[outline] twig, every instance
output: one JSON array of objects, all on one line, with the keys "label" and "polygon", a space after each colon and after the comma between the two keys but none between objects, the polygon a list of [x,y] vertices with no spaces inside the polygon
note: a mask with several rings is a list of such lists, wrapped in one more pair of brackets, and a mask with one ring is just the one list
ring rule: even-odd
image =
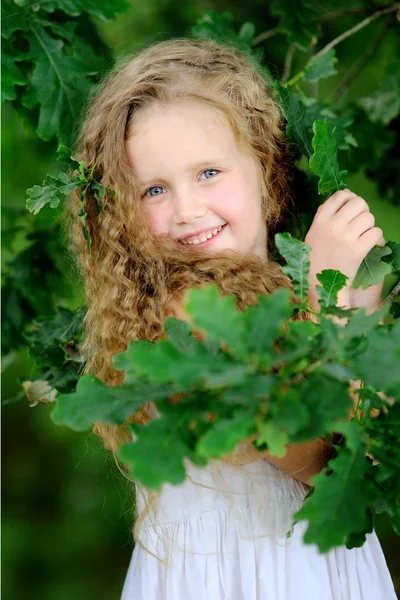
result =
[{"label": "twig", "polygon": [[382,25],[376,37],[356,63],[351,67],[337,87],[328,95],[325,101],[329,103],[333,103],[346,91],[368,62],[384,39],[392,23],[393,23],[392,16],[390,16]]},{"label": "twig", "polygon": [[289,46],[285,59],[284,67],[284,71],[281,80],[281,84],[284,84],[288,79],[290,75],[293,57],[296,49],[296,45],[297,44],[293,43]]},{"label": "twig", "polygon": [[391,6],[384,9],[376,12],[359,23],[355,26],[348,30],[344,32],[336,38],[329,43],[316,54],[315,53],[314,59],[316,59],[328,52],[332,48],[348,37],[352,35],[371,23],[378,18],[386,14],[400,10],[400,2],[397,2]]},{"label": "twig", "polygon": [[382,309],[385,305],[392,301],[396,296],[400,295],[400,279],[388,295],[383,301],[375,313]]},{"label": "twig", "polygon": [[275,35],[281,33],[285,33],[277,28],[274,28],[269,30],[265,31],[258,35],[254,37],[252,41],[252,45],[255,45]]},{"label": "twig", "polygon": [[329,14],[324,15],[317,19],[317,22],[321,24],[327,21],[340,18],[343,16],[357,14],[364,14],[368,12],[368,8],[363,7],[359,7],[357,8],[356,8],[340,11],[328,13]]}]

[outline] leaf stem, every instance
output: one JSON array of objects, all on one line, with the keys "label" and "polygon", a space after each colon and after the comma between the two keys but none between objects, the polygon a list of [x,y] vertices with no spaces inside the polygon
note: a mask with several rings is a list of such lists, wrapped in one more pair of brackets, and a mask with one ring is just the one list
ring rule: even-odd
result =
[{"label": "leaf stem", "polygon": [[378,11],[366,18],[350,29],[344,32],[329,43],[317,53],[313,58],[316,59],[325,54],[332,48],[341,42],[371,23],[378,18],[386,14],[400,10],[400,2],[396,2],[391,6],[384,9]]}]

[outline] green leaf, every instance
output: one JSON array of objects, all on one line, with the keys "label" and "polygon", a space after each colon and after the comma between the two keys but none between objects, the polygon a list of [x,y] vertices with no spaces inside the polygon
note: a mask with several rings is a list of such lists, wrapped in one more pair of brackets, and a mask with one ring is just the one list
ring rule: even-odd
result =
[{"label": "green leaf", "polygon": [[58,207],[59,203],[74,190],[82,186],[82,181],[77,177],[70,177],[65,173],[60,173],[58,178],[48,175],[42,185],[43,186],[36,185],[31,188],[27,189],[28,198],[26,202],[26,208],[36,216],[47,203],[52,208]]},{"label": "green leaf", "polygon": [[186,474],[182,459],[190,455],[190,450],[186,444],[181,429],[187,427],[190,411],[185,411],[172,427],[170,420],[162,415],[161,418],[153,420],[147,425],[129,424],[128,429],[137,437],[134,443],[122,445],[118,452],[119,459],[131,466],[131,475],[143,485],[151,489],[160,490],[163,483],[168,482],[175,485],[184,481]]},{"label": "green leaf", "polygon": [[330,269],[326,269],[317,274],[317,279],[322,283],[322,287],[317,285],[316,289],[319,296],[319,304],[324,307],[336,306],[338,297],[338,293],[346,284],[348,277],[339,271]]},{"label": "green leaf", "polygon": [[172,317],[165,320],[164,327],[168,340],[174,347],[177,351],[184,353],[191,353],[196,352],[198,345],[198,341],[193,336],[191,327],[188,323]]},{"label": "green leaf", "polygon": [[380,88],[375,92],[369,96],[362,98],[358,100],[359,105],[363,108],[372,122],[379,122],[387,125],[400,114],[400,67],[398,62],[390,64],[386,69]]},{"label": "green leaf", "polygon": [[36,131],[40,138],[47,141],[57,136],[61,142],[69,142],[70,133],[80,114],[82,104],[93,84],[83,70],[81,64],[74,55],[67,55],[64,49],[65,43],[60,39],[55,39],[48,34],[45,29],[33,22],[30,26],[31,34],[29,39],[30,45],[30,51],[27,57],[35,63],[35,67],[29,83],[22,97],[22,104],[28,108],[39,105],[39,123]]},{"label": "green leaf", "polygon": [[108,22],[114,19],[117,14],[127,12],[131,7],[130,3],[126,0],[104,0],[100,3],[95,0],[47,0],[39,5],[41,9],[47,12],[52,13],[59,10],[75,18],[85,12],[96,19],[104,22]]},{"label": "green leaf", "polygon": [[360,379],[377,390],[381,390],[390,395],[399,396],[400,384],[400,323],[398,320],[391,330],[381,327],[374,330],[369,333],[365,350],[354,357],[354,367]]},{"label": "green leaf", "polygon": [[255,442],[256,446],[260,447],[266,445],[269,452],[273,455],[280,457],[285,456],[289,439],[287,433],[278,429],[270,422],[259,423],[259,436]]},{"label": "green leaf", "polygon": [[246,377],[245,381],[231,386],[221,394],[220,401],[230,405],[239,404],[256,404],[258,405],[267,400],[273,387],[277,385],[277,378],[273,375],[263,375],[257,374],[253,376]]},{"label": "green leaf", "polygon": [[[97,377],[90,375],[83,375],[78,382],[76,391],[70,394],[63,394],[58,396],[55,407],[51,414],[52,421],[58,425],[65,425],[76,431],[84,431],[90,428],[93,422],[97,420],[109,424],[121,424],[131,415],[141,408],[150,398],[155,399],[154,395],[160,395],[160,391],[149,385],[138,389],[133,386],[116,387],[104,385]],[[167,387],[164,394],[168,395],[170,391]]]},{"label": "green leaf", "polygon": [[318,120],[313,124],[314,137],[312,143],[314,150],[314,154],[310,157],[309,166],[311,171],[320,177],[318,184],[318,193],[330,195],[336,191],[345,188],[345,183],[342,178],[347,175],[347,171],[340,171],[337,156],[337,145],[335,137],[335,128],[331,131],[326,117],[324,121]]},{"label": "green leaf", "polygon": [[287,331],[285,337],[280,345],[281,351],[276,354],[273,364],[274,365],[280,364],[286,361],[295,362],[307,356],[311,353],[316,342],[315,341],[317,336],[320,332],[320,328],[316,324],[309,321],[288,321],[286,324]]},{"label": "green leaf", "polygon": [[303,507],[295,515],[296,522],[305,519],[309,521],[309,525],[304,537],[305,544],[317,544],[320,552],[326,552],[335,547],[343,546],[348,540],[349,535],[358,535],[367,533],[370,528],[370,521],[368,511],[370,500],[377,495],[372,484],[366,477],[372,471],[372,467],[365,457],[366,449],[366,435],[358,422],[352,421],[342,425],[341,430],[346,436],[346,446],[339,448],[337,456],[329,462],[330,474],[323,472],[313,477],[314,492],[312,496],[306,498]]},{"label": "green leaf", "polygon": [[280,253],[287,262],[287,266],[283,266],[283,272],[291,278],[293,282],[294,292],[298,299],[304,302],[306,300],[309,286],[309,271],[310,265],[309,254],[311,247],[307,244],[294,238],[288,232],[284,233],[279,233],[275,235],[275,243]]},{"label": "green leaf", "polygon": [[350,340],[355,337],[367,335],[371,330],[376,328],[380,321],[382,319],[389,313],[390,305],[388,304],[379,310],[375,311],[371,315],[367,315],[364,307],[360,307],[350,318],[342,331],[345,340]]},{"label": "green leaf", "polygon": [[1,4],[1,19],[2,23],[1,32],[2,37],[7,39],[12,37],[13,33],[18,30],[26,30],[29,26],[29,20],[30,12],[25,7],[21,7],[18,3],[8,0],[4,0]]},{"label": "green leaf", "polygon": [[253,23],[249,22],[245,22],[241,27],[238,34],[239,38],[243,39],[245,43],[251,46],[252,40],[254,36],[255,32],[255,27]]},{"label": "green leaf", "polygon": [[247,327],[248,343],[249,349],[257,355],[261,356],[266,353],[268,354],[275,353],[273,346],[274,340],[281,336],[285,322],[293,314],[293,308],[290,291],[286,288],[277,289],[271,296],[259,296],[259,306],[248,308],[245,314],[245,318]]},{"label": "green leaf", "polygon": [[113,358],[113,364],[116,369],[123,370],[129,375],[131,381],[143,376],[153,382],[164,383],[173,381],[178,385],[189,388],[194,384],[206,383],[211,387],[215,387],[242,382],[246,376],[252,372],[252,366],[233,363],[225,353],[214,354],[209,352],[204,344],[197,342],[190,347],[190,351],[180,351],[166,340],[160,340],[157,344],[149,343],[145,341],[133,341],[128,345],[128,349],[124,352],[116,354]]},{"label": "green leaf", "polygon": [[303,77],[306,81],[310,82],[314,82],[318,81],[323,78],[329,77],[337,73],[335,66],[337,59],[335,53],[335,51],[332,47],[329,51],[320,56],[316,58],[311,58],[307,64],[304,70],[305,71]]},{"label": "green leaf", "polygon": [[215,284],[210,284],[201,289],[193,289],[189,290],[185,307],[190,316],[193,317],[193,321],[195,326],[205,331],[207,335],[207,340],[211,341],[217,344],[226,343],[231,353],[240,355],[243,353],[245,337],[245,317],[236,307],[234,295],[222,296]]},{"label": "green leaf", "polygon": [[389,248],[393,253],[382,256],[382,261],[391,265],[393,271],[400,271],[400,244],[393,241],[388,241],[385,247]]},{"label": "green leaf", "polygon": [[353,123],[353,119],[348,117],[338,117],[331,109],[328,105],[324,104],[313,98],[307,97],[298,89],[288,84],[282,86],[278,81],[274,81],[273,87],[279,99],[287,123],[286,132],[289,139],[292,143],[298,146],[299,152],[308,158],[313,154],[312,140],[313,136],[313,123],[319,119],[327,118],[331,128],[336,127],[335,132],[338,148],[343,149],[348,149],[352,146],[357,146],[357,143],[346,128]]},{"label": "green leaf", "polygon": [[65,164],[72,169],[79,170],[80,163],[73,157],[71,149],[64,145],[59,145],[57,149],[57,161]]},{"label": "green leaf", "polygon": [[361,286],[365,291],[369,286],[379,284],[385,276],[393,270],[390,265],[382,261],[382,257],[386,256],[392,253],[391,247],[386,246],[374,246],[362,261],[351,286],[356,289]]},{"label": "green leaf", "polygon": [[14,100],[16,97],[15,85],[26,85],[27,81],[25,76],[15,62],[19,62],[24,59],[24,55],[11,55],[6,52],[6,49],[3,44],[2,50],[1,63],[2,74],[1,77],[1,102],[8,100]]},{"label": "green leaf", "polygon": [[254,419],[255,413],[254,408],[252,411],[247,408],[240,408],[233,412],[232,418],[219,419],[213,427],[209,429],[205,435],[201,437],[196,446],[196,453],[205,458],[219,458],[233,451],[236,445],[255,432],[255,423]]},{"label": "green leaf", "polygon": [[[302,427],[300,423],[297,431],[291,430],[291,442],[300,442],[323,436],[330,430],[335,430],[335,425],[337,421],[346,417],[352,405],[352,401],[348,393],[348,381],[342,381],[335,379],[324,373],[322,369],[316,369],[309,374],[306,379],[297,384],[292,384],[293,394],[298,394],[300,399],[300,403],[308,412],[307,426]],[[274,401],[279,403],[284,400],[274,398]]]},{"label": "green leaf", "polygon": [[284,390],[276,388],[273,395],[270,399],[268,410],[269,417],[271,422],[277,429],[285,431],[291,438],[308,425],[312,417],[307,407],[303,404],[301,396],[298,390],[293,387]]}]

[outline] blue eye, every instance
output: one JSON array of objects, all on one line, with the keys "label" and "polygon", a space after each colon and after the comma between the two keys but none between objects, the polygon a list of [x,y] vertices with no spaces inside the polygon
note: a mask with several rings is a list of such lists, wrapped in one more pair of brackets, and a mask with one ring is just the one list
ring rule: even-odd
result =
[{"label": "blue eye", "polygon": [[204,171],[203,170],[202,175],[205,175],[207,173],[212,173],[214,174],[210,176],[212,177],[206,177],[204,178],[209,179],[213,177],[220,172],[219,170],[215,169],[208,169]]},{"label": "blue eye", "polygon": [[[150,196],[152,197],[162,195],[162,190],[164,190],[166,189],[161,186],[154,186],[150,188],[145,192],[144,196]],[[150,193],[154,191],[156,193]]]}]

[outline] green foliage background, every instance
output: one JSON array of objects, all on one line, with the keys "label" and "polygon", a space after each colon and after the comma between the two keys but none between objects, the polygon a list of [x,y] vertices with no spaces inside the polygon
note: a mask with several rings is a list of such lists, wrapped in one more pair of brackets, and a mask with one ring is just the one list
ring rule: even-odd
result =
[{"label": "green foliage background", "polygon": [[[27,596],[44,600],[79,598],[87,600],[119,597],[132,549],[130,534],[133,497],[130,484],[123,479],[96,437],[74,433],[66,428],[54,426],[49,417],[50,405],[30,408],[18,380],[33,380],[40,369],[38,358],[28,356],[23,338],[18,339],[22,326],[35,316],[53,314],[56,305],[76,311],[82,303],[82,291],[76,288],[70,267],[63,255],[61,233],[57,224],[57,211],[46,206],[36,217],[25,210],[26,189],[41,183],[47,174],[57,175],[60,169],[55,160],[56,138],[46,142],[39,139],[32,126],[29,111],[22,122],[9,103],[5,103],[3,113],[3,203],[2,207],[3,347],[3,596],[13,600]],[[98,54],[104,58],[102,69],[107,67],[115,57],[133,52],[154,41],[187,34],[195,22],[207,10],[231,10],[237,30],[245,22],[254,22],[256,35],[276,26],[278,18],[273,6],[287,4],[257,0],[225,2],[189,1],[183,5],[161,0],[133,3],[130,10],[108,23],[84,14],[79,19],[79,31],[87,38],[93,29],[99,33]],[[400,242],[400,191],[394,143],[399,121],[398,117],[388,125],[358,121],[352,132],[357,133],[361,149],[346,153],[350,174],[347,185],[366,199],[386,239]],[[310,86],[310,91],[320,99],[337,95],[337,106],[370,97],[394,74],[393,62],[399,60],[398,26],[386,25],[384,16],[337,46],[337,74]],[[321,15],[343,12],[326,20],[318,48],[387,3],[338,0],[333,4],[315,2]],[[399,539],[395,537],[385,519],[381,518],[375,523],[395,584],[400,588]],[[280,35],[260,44],[264,50],[266,62],[275,78],[282,74],[288,45],[284,35]],[[379,43],[347,91],[339,93],[338,86],[376,38]],[[304,65],[304,53],[297,50],[293,57],[292,74]],[[295,14],[300,15],[304,2],[287,3]],[[27,270],[28,259],[20,256],[26,248],[33,270]]]}]

